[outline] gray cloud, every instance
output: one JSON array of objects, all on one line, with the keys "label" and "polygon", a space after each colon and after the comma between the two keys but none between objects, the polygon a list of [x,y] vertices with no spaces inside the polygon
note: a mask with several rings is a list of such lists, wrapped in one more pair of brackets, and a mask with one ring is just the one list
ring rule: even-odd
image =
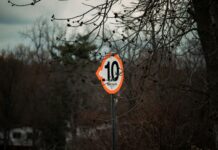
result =
[{"label": "gray cloud", "polygon": [[0,24],[20,24],[18,25],[23,24],[29,24],[33,21],[26,19],[13,18],[9,17],[11,18],[5,17],[1,17],[0,20]]},{"label": "gray cloud", "polygon": [[[15,44],[19,42],[23,42],[20,37],[18,33],[20,31],[22,31],[29,26],[39,17],[51,18],[52,14],[54,14],[58,17],[69,17],[77,15],[83,12],[89,8],[83,6],[81,2],[87,2],[92,4],[94,4],[100,1],[92,0],[70,0],[66,1],[50,0],[42,0],[41,2],[34,6],[20,7],[13,7],[6,1],[8,0],[0,0],[0,48],[5,47],[5,45],[13,43]],[[14,2],[24,3],[29,1],[30,2],[33,0],[11,0]]]},{"label": "gray cloud", "polygon": [[[13,7],[6,1],[8,0],[1,0],[0,3],[0,23],[12,23],[14,24],[19,23],[17,24],[24,23],[28,23],[34,20],[39,16],[50,17],[54,14],[61,17],[68,17],[76,15],[82,12],[85,8],[81,3],[84,0],[76,0],[78,1],[72,0],[65,1],[51,0],[42,0],[41,2],[34,6],[20,7]],[[14,2],[18,2],[20,3],[29,1],[30,2],[32,1],[30,0],[13,0]]]},{"label": "gray cloud", "polygon": [[8,4],[6,0],[0,2],[0,24],[22,24],[29,23],[31,21],[30,18],[26,18],[22,16],[25,16],[25,13],[23,13],[17,8],[13,7]]}]

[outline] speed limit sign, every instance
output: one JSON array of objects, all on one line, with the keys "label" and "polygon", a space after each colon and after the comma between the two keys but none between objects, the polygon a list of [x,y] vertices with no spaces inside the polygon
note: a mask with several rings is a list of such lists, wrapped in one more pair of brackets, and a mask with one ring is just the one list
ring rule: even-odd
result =
[{"label": "speed limit sign", "polygon": [[120,89],[122,85],[124,78],[124,72],[123,65],[122,61],[118,55],[119,54],[114,54],[108,53],[104,58],[101,64],[96,73],[97,76],[106,92],[110,94],[114,94],[118,92]]}]

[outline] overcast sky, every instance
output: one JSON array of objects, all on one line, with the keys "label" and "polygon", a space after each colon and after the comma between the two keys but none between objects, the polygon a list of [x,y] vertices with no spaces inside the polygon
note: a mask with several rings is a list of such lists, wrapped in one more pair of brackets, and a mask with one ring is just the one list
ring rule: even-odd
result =
[{"label": "overcast sky", "polygon": [[[0,49],[9,47],[12,48],[19,43],[25,43],[24,39],[20,36],[19,32],[25,31],[28,27],[32,25],[33,21],[42,16],[50,19],[53,13],[55,16],[62,17],[68,17],[77,15],[83,12],[88,9],[88,8],[81,4],[84,2],[90,4],[95,4],[97,0],[69,0],[65,1],[53,0],[43,0],[35,5],[36,6],[18,7],[12,7],[8,2],[8,0],[0,0]],[[26,2],[30,2],[33,0],[10,0],[14,2],[18,2],[21,4]]]}]

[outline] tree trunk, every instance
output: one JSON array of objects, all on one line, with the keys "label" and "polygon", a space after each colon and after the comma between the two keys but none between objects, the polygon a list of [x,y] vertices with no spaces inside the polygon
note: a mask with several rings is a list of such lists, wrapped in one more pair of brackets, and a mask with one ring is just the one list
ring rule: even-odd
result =
[{"label": "tree trunk", "polygon": [[4,129],[3,133],[4,141],[4,150],[7,150],[8,149],[9,139],[9,130],[8,129]]},{"label": "tree trunk", "polygon": [[71,127],[72,141],[71,145],[72,143],[72,149],[76,149],[77,141],[77,130],[78,124],[77,126],[78,122],[77,123],[78,119],[79,99],[80,96],[77,97],[76,95],[74,99],[73,98],[72,114]]},{"label": "tree trunk", "polygon": [[33,150],[37,150],[36,144],[36,140],[38,137],[37,138],[37,133],[35,127],[33,127],[32,141],[32,144]]},{"label": "tree trunk", "polygon": [[212,149],[218,149],[216,141],[217,141],[216,128],[218,124],[218,70],[218,26],[217,28],[218,22],[218,6],[217,8],[218,3],[217,1],[207,0],[194,0],[193,3],[195,14],[195,19],[197,23],[198,28],[198,32],[202,46],[207,68],[208,93],[208,103],[206,119],[209,122],[207,123],[211,126],[207,129],[213,131],[212,133],[207,132],[209,133],[207,135],[213,138],[213,140],[207,140],[207,146]]}]

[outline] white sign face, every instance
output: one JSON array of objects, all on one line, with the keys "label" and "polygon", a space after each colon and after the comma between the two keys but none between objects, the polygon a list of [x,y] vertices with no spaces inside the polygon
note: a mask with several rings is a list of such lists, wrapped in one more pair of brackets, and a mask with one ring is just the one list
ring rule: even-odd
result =
[{"label": "white sign face", "polygon": [[110,53],[106,55],[96,73],[96,74],[98,78],[101,82],[103,87],[109,94],[113,94],[117,93],[120,89],[122,85],[124,78],[124,73],[122,60],[120,58],[117,54],[113,55]]}]

